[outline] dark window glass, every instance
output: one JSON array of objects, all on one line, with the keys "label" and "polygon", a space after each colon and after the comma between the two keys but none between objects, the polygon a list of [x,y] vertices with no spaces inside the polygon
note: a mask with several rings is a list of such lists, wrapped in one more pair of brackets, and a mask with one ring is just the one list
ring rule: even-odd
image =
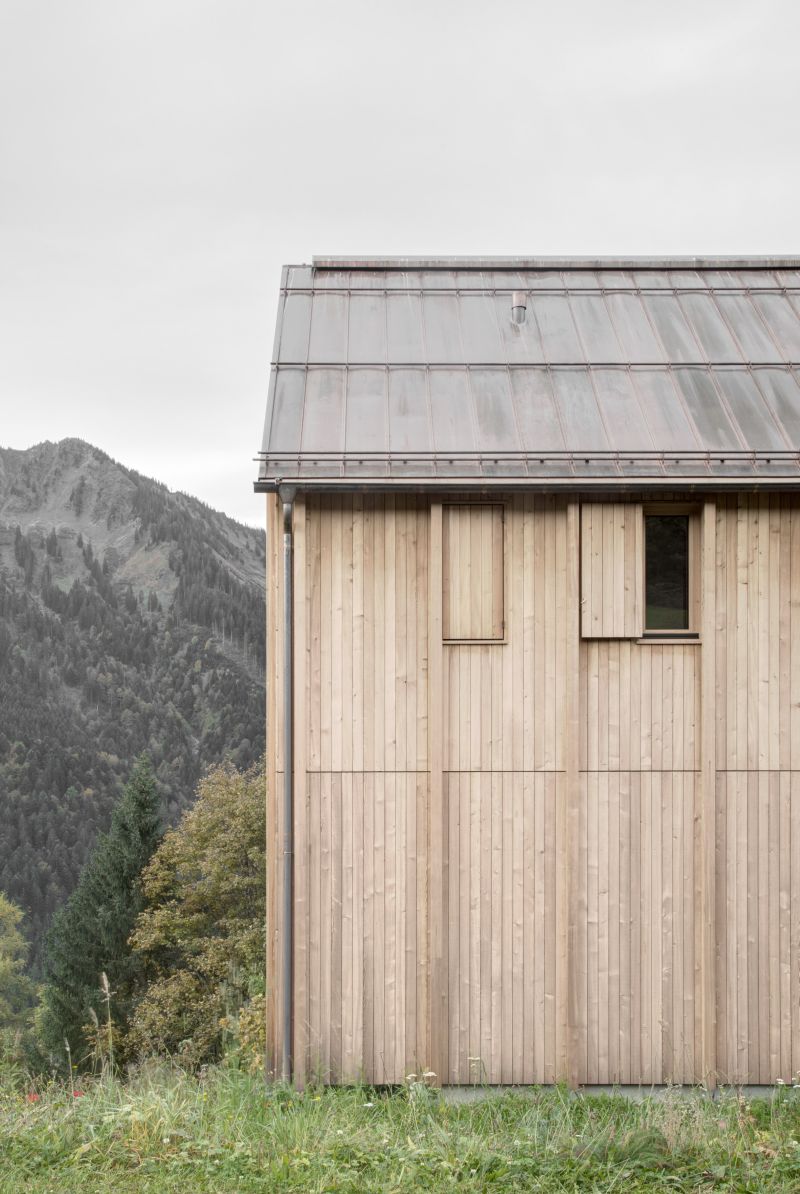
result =
[{"label": "dark window glass", "polygon": [[689,630],[689,583],[688,516],[646,515],[645,520],[645,548],[646,596],[645,629],[649,631],[670,630]]}]

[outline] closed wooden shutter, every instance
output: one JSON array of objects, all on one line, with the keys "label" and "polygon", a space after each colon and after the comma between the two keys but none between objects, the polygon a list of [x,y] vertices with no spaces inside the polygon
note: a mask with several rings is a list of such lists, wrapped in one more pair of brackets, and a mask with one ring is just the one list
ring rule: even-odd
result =
[{"label": "closed wooden shutter", "polygon": [[444,505],[442,526],[443,636],[445,640],[502,640],[504,636],[504,589],[503,508],[501,504]]},{"label": "closed wooden shutter", "polygon": [[643,507],[636,503],[584,503],[582,507],[581,531],[581,635],[586,638],[639,638],[643,632]]}]

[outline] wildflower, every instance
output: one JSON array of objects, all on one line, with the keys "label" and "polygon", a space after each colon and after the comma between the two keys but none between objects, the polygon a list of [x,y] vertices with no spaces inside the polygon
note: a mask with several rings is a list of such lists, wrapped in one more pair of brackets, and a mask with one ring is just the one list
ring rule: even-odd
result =
[{"label": "wildflower", "polygon": [[84,1093],[82,1090],[76,1089],[72,1092],[74,1098],[84,1097]]},{"label": "wildflower", "polygon": [[40,1101],[40,1095],[34,1092],[30,1092],[26,1097],[28,1102],[33,1103]]},{"label": "wildflower", "polygon": [[162,1138],[162,1143],[165,1144],[169,1144],[170,1140],[169,1136],[166,1136]]},{"label": "wildflower", "polygon": [[373,1108],[375,1103],[371,1102],[365,1102],[365,1103],[361,1105],[365,1108]]}]

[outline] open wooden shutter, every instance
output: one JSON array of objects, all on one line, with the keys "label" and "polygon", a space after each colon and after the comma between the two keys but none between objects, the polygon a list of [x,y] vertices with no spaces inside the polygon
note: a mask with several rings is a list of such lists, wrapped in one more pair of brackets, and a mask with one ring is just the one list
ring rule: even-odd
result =
[{"label": "open wooden shutter", "polygon": [[641,503],[583,503],[581,513],[581,635],[586,638],[639,638],[643,632],[643,513]]},{"label": "open wooden shutter", "polygon": [[504,586],[503,507],[499,504],[444,505],[442,528],[443,570],[443,639],[448,640],[502,640],[504,636]]}]

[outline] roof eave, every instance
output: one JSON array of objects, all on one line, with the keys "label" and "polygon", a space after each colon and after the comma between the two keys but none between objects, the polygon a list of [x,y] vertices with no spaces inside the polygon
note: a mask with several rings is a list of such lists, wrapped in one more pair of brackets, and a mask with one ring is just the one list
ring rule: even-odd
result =
[{"label": "roof eave", "polygon": [[781,475],[771,476],[680,476],[655,478],[651,475],[618,477],[525,477],[499,476],[495,477],[457,476],[443,478],[427,477],[344,477],[310,478],[299,474],[271,478],[260,478],[253,483],[255,493],[275,493],[287,485],[306,492],[343,491],[367,491],[412,490],[418,492],[441,492],[451,490],[496,490],[575,491],[584,492],[592,490],[624,492],[629,490],[660,492],[691,490],[717,491],[800,490],[800,476]]}]

